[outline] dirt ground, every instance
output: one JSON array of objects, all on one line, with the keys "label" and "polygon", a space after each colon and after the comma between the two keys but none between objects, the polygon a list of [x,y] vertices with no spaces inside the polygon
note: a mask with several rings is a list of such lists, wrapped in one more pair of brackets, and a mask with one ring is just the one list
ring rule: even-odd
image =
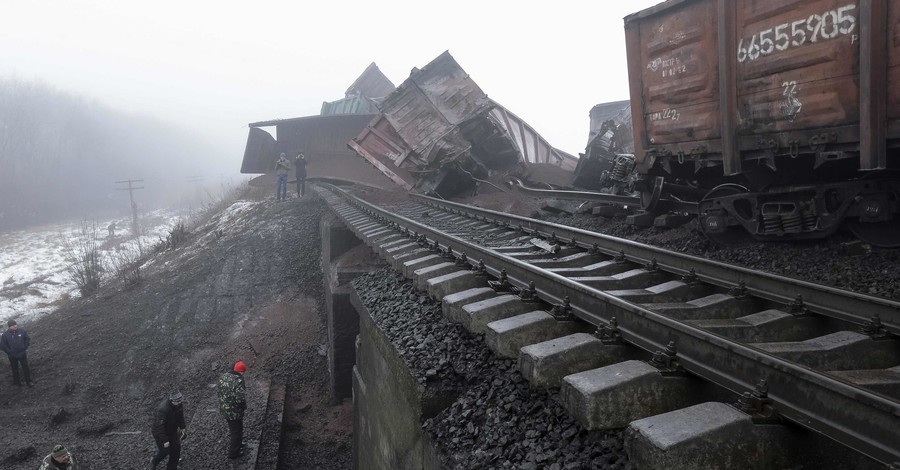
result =
[{"label": "dirt ground", "polygon": [[143,281],[128,288],[110,284],[93,298],[69,301],[53,313],[36,320],[19,322],[32,338],[29,356],[35,388],[13,387],[6,357],[0,358],[0,469],[34,469],[57,442],[67,446],[84,469],[145,468],[156,447],[149,432],[152,408],[174,388],[184,393],[189,437],[185,443],[182,469],[251,468],[249,461],[230,467],[225,456],[227,426],[215,410],[215,380],[238,360],[247,362],[246,382],[258,397],[250,401],[244,439],[258,439],[265,425],[267,388],[286,390],[284,405],[284,444],[279,455],[284,468],[346,469],[352,467],[351,403],[331,404],[327,388],[327,365],[321,347],[326,340],[318,222],[327,209],[314,197],[273,202],[270,190],[263,196],[256,191],[194,230],[184,244],[156,255],[143,269]]}]

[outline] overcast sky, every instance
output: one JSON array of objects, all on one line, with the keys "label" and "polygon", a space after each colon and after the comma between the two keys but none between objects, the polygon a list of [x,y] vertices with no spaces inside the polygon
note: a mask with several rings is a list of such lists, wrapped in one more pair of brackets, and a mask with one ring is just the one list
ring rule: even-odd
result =
[{"label": "overcast sky", "polygon": [[322,102],[340,99],[346,89],[373,60],[396,86],[407,78],[412,67],[421,67],[447,49],[488,95],[534,126],[553,145],[572,154],[584,151],[589,127],[588,113],[593,104],[629,98],[622,17],[660,2],[656,0],[543,2],[544,8],[522,1],[359,1],[319,0],[312,2],[262,0],[255,2],[168,0],[145,2],[85,0],[0,0],[0,76],[39,80],[61,90],[99,101],[113,109],[154,116],[193,131],[221,145],[224,160],[231,161],[238,172],[250,122],[319,114]]}]

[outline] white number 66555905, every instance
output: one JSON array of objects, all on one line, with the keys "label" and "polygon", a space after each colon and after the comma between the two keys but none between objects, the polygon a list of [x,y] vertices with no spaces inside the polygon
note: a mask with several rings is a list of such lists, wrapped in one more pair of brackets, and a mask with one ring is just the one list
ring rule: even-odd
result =
[{"label": "white number 66555905", "polygon": [[815,43],[821,40],[834,39],[841,35],[849,35],[856,30],[857,19],[851,12],[857,8],[857,4],[849,4],[836,9],[828,11],[822,14],[813,14],[808,17],[763,30],[751,35],[749,39],[741,38],[737,48],[737,59],[739,63],[756,60],[761,57],[769,55],[777,51],[784,51],[791,47],[798,47],[808,43]]}]

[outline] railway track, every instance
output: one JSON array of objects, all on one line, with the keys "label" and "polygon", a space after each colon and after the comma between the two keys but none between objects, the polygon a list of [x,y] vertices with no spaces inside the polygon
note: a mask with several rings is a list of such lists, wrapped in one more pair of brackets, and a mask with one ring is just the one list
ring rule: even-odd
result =
[{"label": "railway track", "polygon": [[[409,274],[425,271],[435,276],[477,275],[489,279],[493,296],[530,302],[529,307],[485,310],[484,289],[466,305],[465,295],[458,301],[444,296],[445,310],[475,333],[482,333],[498,354],[518,357],[521,370],[536,385],[559,386],[567,408],[588,428],[623,427],[653,406],[601,418],[589,410],[590,371],[556,366],[556,381],[540,374],[534,347],[517,338],[498,345],[510,329],[528,329],[515,321],[538,322],[544,334],[585,338],[583,331],[595,332],[590,340],[605,348],[601,362],[588,360],[595,367],[636,358],[647,358],[640,367],[651,366],[656,377],[697,378],[717,386],[716,398],[727,400],[758,423],[792,423],[816,432],[885,465],[900,462],[900,351],[900,303],[741,268],[573,228],[414,195],[409,202],[381,208],[354,197],[333,186],[323,185],[316,189],[341,219],[363,240]],[[687,405],[676,401],[661,405],[663,412]],[[543,317],[533,315],[537,303],[546,311]],[[420,287],[431,286],[420,279]]]}]

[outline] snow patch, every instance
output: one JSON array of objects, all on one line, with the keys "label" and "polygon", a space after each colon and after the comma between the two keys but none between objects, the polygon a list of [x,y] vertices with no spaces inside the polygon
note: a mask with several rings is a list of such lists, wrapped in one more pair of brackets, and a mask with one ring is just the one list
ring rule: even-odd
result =
[{"label": "snow patch", "polygon": [[[0,320],[33,318],[55,310],[57,301],[69,297],[79,297],[78,290],[67,274],[66,243],[75,245],[84,239],[80,222],[57,224],[26,230],[0,233]],[[127,218],[97,222],[97,241],[103,258],[108,261],[116,250],[149,250],[153,245],[166,237],[172,226],[187,215],[184,211],[178,211],[161,209],[142,215],[142,236],[134,238],[127,235],[131,220]],[[115,236],[108,236],[107,225],[114,221],[119,230]]]}]

